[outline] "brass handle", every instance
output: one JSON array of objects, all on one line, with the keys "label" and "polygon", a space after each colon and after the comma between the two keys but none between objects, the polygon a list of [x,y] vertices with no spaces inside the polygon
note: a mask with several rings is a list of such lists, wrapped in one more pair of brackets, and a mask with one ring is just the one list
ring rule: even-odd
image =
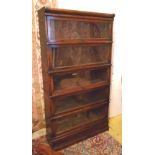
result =
[{"label": "brass handle", "polygon": [[78,75],[78,73],[72,73],[72,76],[74,76]]}]

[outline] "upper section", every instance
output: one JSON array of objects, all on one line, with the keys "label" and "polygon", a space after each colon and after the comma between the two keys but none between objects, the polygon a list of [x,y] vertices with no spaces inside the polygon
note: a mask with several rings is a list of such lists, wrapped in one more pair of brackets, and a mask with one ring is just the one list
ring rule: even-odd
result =
[{"label": "upper section", "polygon": [[102,13],[96,12],[92,12],[84,11],[72,10],[60,9],[52,8],[44,7],[39,10],[44,10],[46,14],[47,13],[52,14],[50,13],[55,14],[53,13],[59,14],[63,14],[66,15],[64,14],[68,15],[66,14],[73,15],[88,16],[99,17],[110,18],[114,18],[115,14]]},{"label": "upper section", "polygon": [[45,20],[46,38],[48,46],[62,46],[70,44],[94,44],[98,43],[100,44],[107,43],[111,43],[112,41],[112,29],[113,19],[115,15],[113,14],[98,13],[94,12],[78,11],[74,10],[56,9],[52,9],[44,7],[44,8],[40,9],[38,12],[45,16]]}]

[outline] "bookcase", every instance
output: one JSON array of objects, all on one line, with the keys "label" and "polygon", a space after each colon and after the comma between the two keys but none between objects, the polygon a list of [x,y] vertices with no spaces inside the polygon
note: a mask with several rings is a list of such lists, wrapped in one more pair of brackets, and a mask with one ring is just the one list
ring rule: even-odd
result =
[{"label": "bookcase", "polygon": [[48,142],[54,150],[58,150],[95,135],[101,132],[108,130],[108,115],[109,103],[111,68],[112,41],[112,34],[114,14],[99,13],[73,10],[53,9],[44,7],[38,10],[39,24],[39,32],[40,36],[42,69],[45,111],[47,138]]}]

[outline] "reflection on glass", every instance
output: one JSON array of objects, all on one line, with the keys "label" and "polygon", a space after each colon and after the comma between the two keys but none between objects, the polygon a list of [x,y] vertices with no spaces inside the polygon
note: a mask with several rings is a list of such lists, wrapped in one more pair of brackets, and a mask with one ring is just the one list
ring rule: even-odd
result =
[{"label": "reflection on glass", "polygon": [[54,54],[53,60],[54,64],[54,67],[59,67],[70,66],[86,64],[97,63],[108,63],[110,62],[109,57],[110,59],[109,53],[110,55],[109,48],[110,48],[109,44],[104,44],[106,45],[98,46],[92,46],[88,47],[84,46],[75,46],[65,47],[53,48]]},{"label": "reflection on glass", "polygon": [[107,22],[92,22],[82,21],[64,20],[55,20],[49,19],[48,24],[49,24],[49,28],[48,33],[49,40],[53,41],[56,40],[73,39],[81,39],[98,38],[106,38],[111,39],[111,23]]},{"label": "reflection on glass", "polygon": [[55,90],[67,89],[70,88],[81,87],[91,84],[99,82],[106,81],[107,79],[107,71],[106,69],[102,70],[104,69],[101,69],[97,70],[93,70],[77,72],[73,73],[69,73],[64,75],[55,75],[54,78]]},{"label": "reflection on glass", "polygon": [[94,90],[93,91],[85,93],[78,94],[70,96],[60,97],[54,99],[55,108],[55,112],[58,113],[58,112],[62,112],[73,109],[74,108],[78,108],[76,107],[87,105],[91,105],[92,103],[100,101],[101,102],[105,100],[106,99],[108,99],[108,87],[105,87],[107,88]]},{"label": "reflection on glass", "polygon": [[80,114],[76,114],[70,118],[66,118],[62,120],[56,120],[55,123],[57,127],[57,131],[56,132],[58,133],[72,128],[83,125],[84,124],[92,122],[102,118],[106,116],[104,115],[107,114],[107,110],[109,109],[102,107],[100,108],[91,110],[91,111],[79,113]]}]

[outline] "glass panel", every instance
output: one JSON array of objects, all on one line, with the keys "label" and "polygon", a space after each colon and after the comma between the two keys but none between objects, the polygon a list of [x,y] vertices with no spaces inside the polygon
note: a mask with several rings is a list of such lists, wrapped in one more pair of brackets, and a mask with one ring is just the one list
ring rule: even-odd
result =
[{"label": "glass panel", "polygon": [[63,75],[55,75],[53,79],[54,79],[54,89],[57,90],[67,89],[69,88],[82,87],[87,85],[92,84],[99,82],[106,81],[107,79],[107,69],[100,69],[98,70],[82,71],[78,72],[70,73]]},{"label": "glass panel", "polygon": [[85,93],[78,94],[70,96],[65,97],[61,97],[54,99],[55,109],[55,113],[63,112],[71,109],[74,108],[81,106],[88,105],[92,104],[93,102],[102,101],[106,99],[108,99],[108,90],[109,88],[107,87],[105,88],[104,88]]},{"label": "glass panel", "polygon": [[54,54],[53,60],[54,64],[54,67],[61,67],[70,66],[86,64],[97,63],[109,63],[110,61],[110,52],[109,48],[110,48],[109,44],[104,44],[106,45],[98,46],[92,46],[88,47],[84,46],[75,46],[65,47],[53,48]]},{"label": "glass panel", "polygon": [[56,131],[56,133],[59,133],[66,130],[79,126],[84,125],[84,124],[92,122],[97,120],[103,118],[108,115],[108,110],[107,105],[105,108],[103,107],[96,109],[94,109],[90,111],[80,113],[76,114],[70,118],[66,118],[62,120],[59,120],[55,121],[55,124],[57,128]]},{"label": "glass panel", "polygon": [[110,22],[93,22],[83,21],[65,20],[53,20],[49,18],[48,23],[48,37],[50,41],[60,40],[71,39],[83,39],[100,38],[104,38],[111,39],[111,27],[112,27]]}]

